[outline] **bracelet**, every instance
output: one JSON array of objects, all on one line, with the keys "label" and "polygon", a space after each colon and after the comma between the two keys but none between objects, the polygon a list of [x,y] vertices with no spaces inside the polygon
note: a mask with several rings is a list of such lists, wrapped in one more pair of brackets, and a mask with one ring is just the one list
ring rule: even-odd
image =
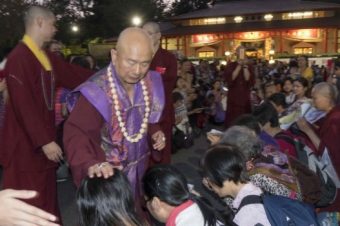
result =
[{"label": "bracelet", "polygon": [[97,164],[97,166],[99,169],[106,165],[107,163],[106,162],[102,162],[102,163]]}]

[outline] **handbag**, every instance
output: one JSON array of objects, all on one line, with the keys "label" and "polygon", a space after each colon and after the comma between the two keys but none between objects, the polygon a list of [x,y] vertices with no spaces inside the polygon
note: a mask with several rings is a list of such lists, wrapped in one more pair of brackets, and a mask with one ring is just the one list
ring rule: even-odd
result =
[{"label": "handbag", "polygon": [[175,151],[176,151],[183,148],[188,148],[194,145],[194,138],[192,132],[189,132],[189,127],[188,123],[185,127],[187,133],[185,133],[176,126],[174,126],[175,131],[173,135],[172,142],[173,140],[173,147]]},{"label": "handbag", "polygon": [[67,162],[65,161],[61,161],[59,164],[59,166],[56,172],[58,182],[59,181],[63,181],[70,177],[71,176],[69,166]]}]

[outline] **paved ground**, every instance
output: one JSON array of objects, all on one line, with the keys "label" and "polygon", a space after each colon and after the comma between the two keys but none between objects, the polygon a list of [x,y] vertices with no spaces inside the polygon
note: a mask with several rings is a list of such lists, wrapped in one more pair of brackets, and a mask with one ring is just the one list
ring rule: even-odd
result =
[{"label": "paved ground", "polygon": [[[185,150],[181,150],[176,153],[172,155],[172,164],[178,168],[187,178],[189,183],[194,184],[196,190],[206,195],[215,205],[219,205],[215,198],[212,197],[207,190],[202,187],[199,172],[199,161],[201,156],[208,149],[208,144],[204,133],[202,135],[195,139],[195,144],[190,148]],[[58,183],[58,190],[59,204],[62,215],[63,223],[64,226],[76,226],[78,219],[75,202],[75,187],[71,179]]]}]

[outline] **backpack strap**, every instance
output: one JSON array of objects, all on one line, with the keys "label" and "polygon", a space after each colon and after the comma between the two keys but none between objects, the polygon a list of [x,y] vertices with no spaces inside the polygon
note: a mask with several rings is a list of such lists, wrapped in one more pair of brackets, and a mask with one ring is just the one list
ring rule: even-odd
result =
[{"label": "backpack strap", "polygon": [[305,150],[305,147],[309,148],[308,147],[305,143],[298,138],[296,136],[295,138],[290,136],[289,135],[282,132],[281,132],[275,135],[276,140],[277,139],[280,139],[294,146],[296,152],[297,158],[300,161],[308,167],[309,163],[309,157],[315,153],[311,152],[310,153]]},{"label": "backpack strap", "polygon": [[249,196],[245,196],[242,200],[238,208],[235,213],[235,215],[239,212],[241,208],[249,204],[263,204],[263,201],[262,196],[256,195],[247,195]]}]

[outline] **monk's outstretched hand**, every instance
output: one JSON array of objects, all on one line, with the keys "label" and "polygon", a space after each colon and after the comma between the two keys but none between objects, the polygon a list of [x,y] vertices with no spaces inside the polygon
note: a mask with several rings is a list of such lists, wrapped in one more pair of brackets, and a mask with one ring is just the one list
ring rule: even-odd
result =
[{"label": "monk's outstretched hand", "polygon": [[156,150],[160,151],[161,150],[165,147],[166,143],[166,141],[165,136],[163,132],[159,130],[160,131],[158,131],[152,135],[153,144],[153,148]]},{"label": "monk's outstretched hand", "polygon": [[90,167],[89,167],[88,171],[88,175],[90,178],[97,177],[103,177],[106,179],[112,176],[113,176],[114,173],[113,168],[118,168],[116,169],[122,170],[122,167],[115,167],[110,164],[111,163],[105,162],[101,162],[103,163],[98,163]]}]

